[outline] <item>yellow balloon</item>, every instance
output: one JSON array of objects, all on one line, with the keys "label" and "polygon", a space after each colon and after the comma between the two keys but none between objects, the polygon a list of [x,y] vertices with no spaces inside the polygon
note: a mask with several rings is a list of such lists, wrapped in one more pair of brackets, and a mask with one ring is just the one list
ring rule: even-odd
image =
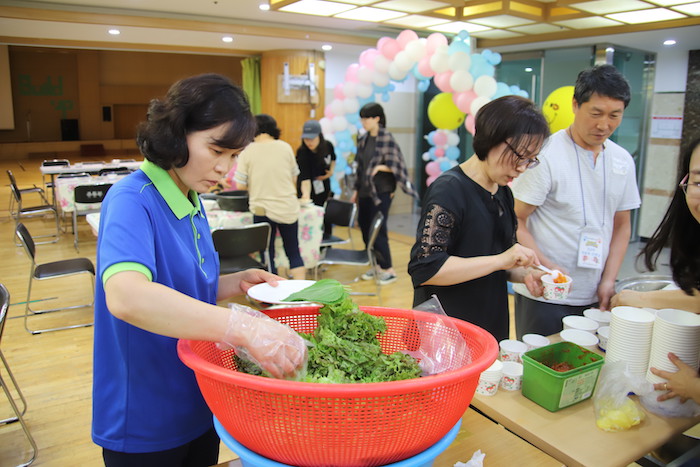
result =
[{"label": "yellow balloon", "polygon": [[427,110],[429,120],[437,129],[452,130],[457,128],[464,123],[465,118],[465,114],[459,110],[453,101],[452,93],[440,93],[433,97],[428,106]]},{"label": "yellow balloon", "polygon": [[569,127],[574,121],[574,115],[572,107],[572,103],[574,92],[574,86],[564,86],[553,91],[546,99],[543,105],[543,114],[549,126],[551,132],[554,133],[562,129]]}]

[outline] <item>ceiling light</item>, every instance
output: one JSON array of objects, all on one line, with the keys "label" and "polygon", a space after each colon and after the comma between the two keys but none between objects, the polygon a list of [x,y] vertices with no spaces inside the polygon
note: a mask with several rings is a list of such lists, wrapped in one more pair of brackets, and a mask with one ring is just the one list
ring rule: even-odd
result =
[{"label": "ceiling light", "polygon": [[672,39],[668,39],[663,42],[663,45],[668,46],[672,46],[676,44],[677,42],[676,40]]},{"label": "ceiling light", "polygon": [[466,22],[460,22],[452,22],[434,26],[429,27],[428,29],[439,32],[454,34],[457,34],[463,30],[464,30],[470,33],[490,30],[491,28]]},{"label": "ceiling light", "polygon": [[259,5],[259,9],[262,11],[269,11],[270,9],[270,5],[268,3],[264,3]]},{"label": "ceiling light", "polygon": [[279,11],[305,14],[321,16],[330,16],[356,8],[351,5],[319,0],[302,0],[280,8]]},{"label": "ceiling light", "polygon": [[533,72],[533,68],[531,67],[527,67],[523,70],[528,73],[529,73]]},{"label": "ceiling light", "polygon": [[234,39],[230,36],[223,36],[222,39],[223,42],[228,43],[232,43]]},{"label": "ceiling light", "polygon": [[660,21],[685,18],[686,16],[680,13],[662,8],[654,8],[643,10],[633,11],[622,13],[617,13],[606,15],[606,17],[629,24],[636,24]]},{"label": "ceiling light", "polygon": [[328,44],[325,44],[321,47],[323,51],[329,51],[333,49],[332,45]]},{"label": "ceiling light", "polygon": [[373,22],[379,22],[391,19],[395,19],[406,15],[405,13],[382,9],[369,7],[361,7],[334,15],[334,17],[339,18],[364,21]]},{"label": "ceiling light", "polygon": [[109,29],[108,32],[111,35],[120,35],[120,30],[116,29],[112,28],[114,29]]}]

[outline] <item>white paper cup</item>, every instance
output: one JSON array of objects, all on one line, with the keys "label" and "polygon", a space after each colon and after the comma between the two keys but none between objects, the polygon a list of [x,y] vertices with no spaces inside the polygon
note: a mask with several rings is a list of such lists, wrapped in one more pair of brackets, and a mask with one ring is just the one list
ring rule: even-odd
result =
[{"label": "white paper cup", "polygon": [[611,312],[607,311],[603,311],[599,309],[595,308],[590,308],[583,311],[583,316],[593,320],[597,322],[599,326],[609,326],[611,319]]},{"label": "white paper cup", "polygon": [[530,350],[546,346],[550,344],[550,342],[548,338],[542,335],[536,334],[525,334],[522,338],[523,342],[527,345],[529,351]]},{"label": "white paper cup", "polygon": [[562,318],[563,329],[577,329],[591,333],[595,333],[598,327],[599,327],[597,322],[591,319],[587,318],[583,316],[575,315],[569,315]]},{"label": "white paper cup", "polygon": [[550,274],[542,275],[542,282],[544,290],[543,295],[546,300],[563,300],[567,298],[571,288],[572,280],[570,276],[564,275],[568,282],[560,283],[555,283],[554,280],[556,276]]},{"label": "white paper cup", "polygon": [[499,349],[500,347],[499,357],[502,362],[521,362],[521,358],[522,354],[528,350],[527,344],[518,340],[506,339],[499,342]]},{"label": "white paper cup", "polygon": [[597,336],[589,332],[577,329],[564,329],[560,333],[562,340],[574,343],[582,347],[590,349],[594,349],[597,345],[599,341]]},{"label": "white paper cup", "polygon": [[513,391],[521,390],[523,369],[522,363],[507,361],[503,363],[503,376],[500,385],[504,390]]},{"label": "white paper cup", "polygon": [[610,326],[600,326],[597,331],[597,335],[599,340],[598,347],[602,350],[606,350],[607,346],[608,339],[610,334]]}]

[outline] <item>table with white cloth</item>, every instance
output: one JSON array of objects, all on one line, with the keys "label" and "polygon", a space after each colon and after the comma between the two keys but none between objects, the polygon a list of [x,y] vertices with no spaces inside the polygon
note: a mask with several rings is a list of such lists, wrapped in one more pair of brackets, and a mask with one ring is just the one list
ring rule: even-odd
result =
[{"label": "table with white cloth", "polygon": [[[320,245],[323,233],[323,225],[324,211],[323,207],[311,204],[301,206],[298,222],[298,234],[299,246],[305,269],[314,268],[319,261],[320,251]],[[211,230],[238,227],[245,225],[253,224],[253,216],[252,212],[231,211],[221,210],[215,200],[203,200]],[[279,268],[289,268],[289,262],[285,254],[281,238],[278,231],[275,243],[275,265]]]},{"label": "table with white cloth", "polygon": [[[75,187],[83,185],[113,184],[125,177],[127,175],[107,174],[100,176],[83,176],[77,177],[57,178],[54,183],[55,194],[57,207],[63,212],[73,212],[75,208],[74,195]],[[81,204],[81,208],[87,210],[99,208],[100,203],[94,204]]]},{"label": "table with white cloth", "polygon": [[44,165],[40,166],[40,170],[43,176],[49,176],[53,194],[53,200],[56,201],[56,187],[55,183],[58,175],[83,172],[94,175],[105,169],[112,169],[125,168],[132,171],[137,170],[143,162],[143,160],[138,161],[130,160],[114,159],[110,162],[101,161],[89,162],[83,162],[67,165]]}]

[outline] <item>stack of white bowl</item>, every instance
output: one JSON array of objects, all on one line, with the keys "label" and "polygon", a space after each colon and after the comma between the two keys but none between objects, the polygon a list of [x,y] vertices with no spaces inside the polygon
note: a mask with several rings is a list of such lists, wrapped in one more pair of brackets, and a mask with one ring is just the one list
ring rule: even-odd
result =
[{"label": "stack of white bowl", "polygon": [[629,370],[633,375],[643,377],[647,374],[655,315],[648,311],[640,308],[625,306],[613,307],[611,318],[610,331],[606,351],[606,358],[607,362],[622,361],[627,362]]},{"label": "stack of white bowl", "polygon": [[[693,368],[697,368],[700,361],[700,315],[686,311],[671,309],[661,309],[656,314],[656,319],[654,323],[649,362],[649,367],[672,372],[679,371],[668,358],[668,353],[673,352],[684,362]],[[661,383],[666,381],[648,371],[646,375],[649,382],[656,383]]]}]

